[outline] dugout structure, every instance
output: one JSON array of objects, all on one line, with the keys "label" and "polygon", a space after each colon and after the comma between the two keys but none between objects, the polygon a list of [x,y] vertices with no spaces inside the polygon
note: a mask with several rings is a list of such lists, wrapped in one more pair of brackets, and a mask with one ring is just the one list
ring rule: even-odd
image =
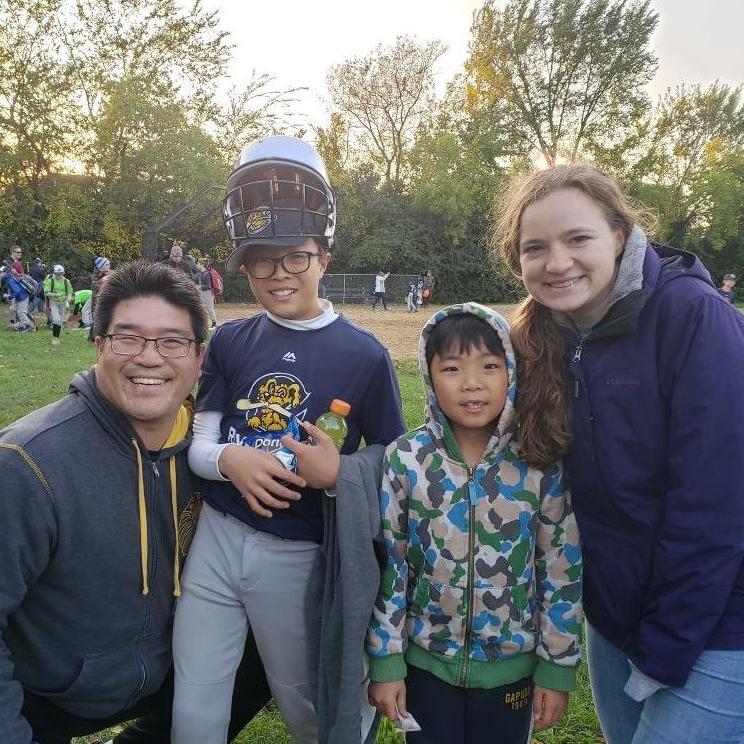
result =
[{"label": "dugout structure", "polygon": [[187,203],[175,210],[161,221],[150,225],[143,236],[142,258],[155,261],[161,258],[164,250],[170,246],[161,243],[161,234],[167,230],[170,240],[176,239],[185,243],[189,250],[194,243],[203,243],[205,247],[197,251],[200,256],[209,252],[206,246],[220,242],[225,243],[227,237],[222,223],[221,212],[221,200],[225,190],[224,186],[210,185],[197,194]]}]

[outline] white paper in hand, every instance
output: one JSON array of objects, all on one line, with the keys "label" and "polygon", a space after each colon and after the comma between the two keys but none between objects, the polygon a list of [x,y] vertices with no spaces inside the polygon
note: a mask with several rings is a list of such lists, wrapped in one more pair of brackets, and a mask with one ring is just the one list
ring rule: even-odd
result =
[{"label": "white paper in hand", "polygon": [[421,731],[421,728],[414,718],[410,713],[405,717],[401,715],[399,711],[396,710],[398,717],[394,725],[395,729],[400,732],[417,732]]}]

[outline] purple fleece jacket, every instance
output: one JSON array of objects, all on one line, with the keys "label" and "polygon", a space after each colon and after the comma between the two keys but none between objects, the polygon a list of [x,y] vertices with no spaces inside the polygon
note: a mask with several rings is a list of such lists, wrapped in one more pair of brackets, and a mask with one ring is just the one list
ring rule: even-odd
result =
[{"label": "purple fleece jacket", "polygon": [[574,439],[566,462],[585,554],[584,605],[588,619],[605,638],[624,651],[643,673],[670,686],[683,686],[693,664],[704,649],[744,649],[744,478],[740,469],[744,456],[744,316],[717,293],[704,266],[691,254],[651,244],[644,250],[642,286],[618,301],[582,341],[573,329],[564,329],[570,377]]}]

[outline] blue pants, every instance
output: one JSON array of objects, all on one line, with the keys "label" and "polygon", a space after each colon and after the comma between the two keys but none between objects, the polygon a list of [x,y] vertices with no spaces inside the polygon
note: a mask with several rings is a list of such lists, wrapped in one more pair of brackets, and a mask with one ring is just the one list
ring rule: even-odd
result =
[{"label": "blue pants", "polygon": [[587,652],[592,691],[603,732],[608,744],[744,744],[744,650],[730,651],[709,650],[702,653],[693,667],[684,688],[663,688],[641,703],[637,703],[622,691],[630,674],[628,657],[587,624]]},{"label": "blue pants", "polygon": [[426,671],[409,664],[406,681],[406,706],[421,728],[421,732],[406,734],[406,744],[485,744],[496,741],[500,744],[528,744],[532,722],[532,681],[529,677],[494,689],[460,688],[447,683]]}]

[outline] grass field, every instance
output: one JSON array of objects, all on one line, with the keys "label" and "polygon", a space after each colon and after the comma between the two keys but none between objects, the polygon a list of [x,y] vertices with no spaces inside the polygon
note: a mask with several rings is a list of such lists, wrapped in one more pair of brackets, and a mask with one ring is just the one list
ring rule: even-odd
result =
[{"label": "grass field", "polygon": [[[87,342],[85,333],[77,331],[62,334],[61,346],[53,351],[50,344],[51,333],[45,329],[34,333],[18,334],[2,329],[0,333],[0,387],[3,391],[3,404],[0,408],[0,428],[30,412],[57,399],[66,393],[69,381],[76,372],[86,369],[95,361],[95,351]],[[407,426],[413,427],[422,423],[424,395],[414,357],[418,334],[428,315],[426,311],[411,316],[400,309],[375,313],[365,308],[350,308],[348,315],[356,322],[372,329],[391,350],[398,374]],[[582,664],[579,689],[571,698],[569,710],[560,725],[550,731],[537,734],[534,741],[543,744],[598,744],[603,741],[595,715],[585,669]],[[237,741],[241,744],[289,744],[291,740],[276,709],[270,705],[242,733]],[[377,739],[378,744],[402,744],[403,738],[394,732],[390,726],[384,725]],[[252,309],[239,306],[220,306],[220,319],[250,313]],[[77,744],[88,742],[91,738],[77,740]],[[104,741],[114,732],[105,732]],[[501,310],[507,315],[511,308],[507,307]]]}]

